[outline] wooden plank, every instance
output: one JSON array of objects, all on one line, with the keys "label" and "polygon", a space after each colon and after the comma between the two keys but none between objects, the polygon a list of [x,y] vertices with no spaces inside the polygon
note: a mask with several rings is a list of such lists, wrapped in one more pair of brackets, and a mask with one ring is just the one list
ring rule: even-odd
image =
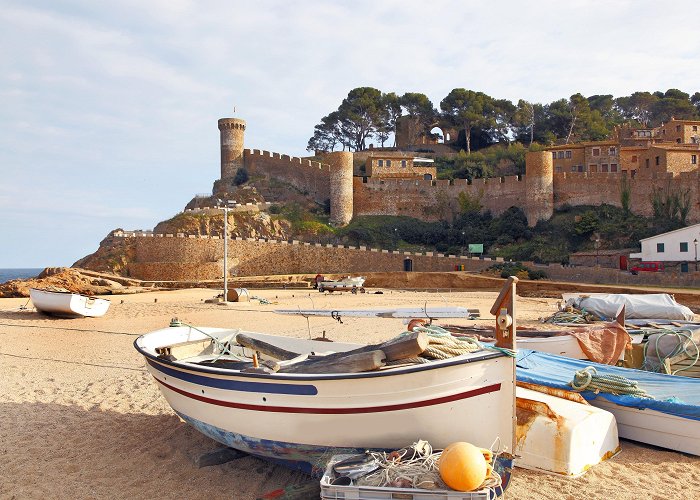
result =
[{"label": "wooden plank", "polygon": [[386,354],[380,350],[372,350],[374,351],[363,352],[352,354],[346,354],[341,358],[337,358],[327,359],[331,356],[325,356],[312,359],[302,362],[283,366],[279,368],[279,373],[307,373],[311,374],[334,373],[355,373],[375,370],[385,365]]},{"label": "wooden plank", "polygon": [[202,340],[189,341],[156,348],[155,350],[159,357],[171,357],[168,359],[182,359],[202,354],[211,353],[213,350],[213,344],[210,338]]},{"label": "wooden plank", "polygon": [[272,344],[249,336],[245,334],[239,333],[236,337],[236,342],[240,345],[262,353],[279,360],[289,360],[299,356],[299,353],[286,350]]}]

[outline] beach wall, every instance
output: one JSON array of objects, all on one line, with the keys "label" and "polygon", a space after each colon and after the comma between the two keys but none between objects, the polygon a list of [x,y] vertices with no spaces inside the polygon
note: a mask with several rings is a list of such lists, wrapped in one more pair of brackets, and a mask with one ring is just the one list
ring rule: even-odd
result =
[{"label": "beach wall", "polygon": [[[263,240],[236,238],[228,242],[228,262],[230,274],[241,276],[295,274],[383,272],[403,271],[405,258],[411,259],[413,271],[454,271],[457,266],[463,266],[464,270],[476,272],[483,270],[497,262],[490,259],[482,259],[432,253],[419,253],[392,251],[375,248],[314,244],[295,241]],[[167,235],[124,232],[114,235],[123,238],[133,238],[135,249],[133,260],[128,264],[126,272],[129,277],[152,281],[214,280],[223,277],[223,240],[217,237],[196,237],[192,235]]]},{"label": "beach wall", "polygon": [[[235,238],[228,241],[230,276],[247,276],[293,274],[386,272],[404,271],[404,259],[411,259],[413,272],[442,272],[455,271],[457,266],[462,266],[465,271],[480,272],[504,259],[494,259],[447,255],[429,252],[423,253],[393,251],[376,248],[328,245],[291,241]],[[223,240],[217,237],[196,237],[192,235],[169,235],[125,232],[114,234],[118,238],[129,238],[135,249],[132,260],[126,267],[127,276],[148,281],[188,281],[221,279],[223,275]],[[700,281],[700,272],[681,273],[678,267],[663,273],[642,273],[635,275],[617,269],[522,262],[531,269],[544,271],[551,280],[601,284],[679,286],[696,286]]]}]

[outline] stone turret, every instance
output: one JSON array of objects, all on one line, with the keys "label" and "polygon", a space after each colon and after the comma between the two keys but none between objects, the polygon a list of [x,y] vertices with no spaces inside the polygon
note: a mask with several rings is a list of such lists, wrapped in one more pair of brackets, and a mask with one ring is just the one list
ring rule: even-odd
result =
[{"label": "stone turret", "polygon": [[528,226],[534,226],[540,220],[548,220],[553,216],[554,202],[553,167],[552,153],[547,151],[526,152],[526,167],[525,184],[526,190],[525,211],[528,221]]},{"label": "stone turret", "polygon": [[235,118],[223,118],[218,120],[218,127],[220,131],[221,173],[221,180],[228,179],[232,179],[235,175],[238,169],[244,167],[243,151],[244,149],[244,135],[246,124],[244,120]]},{"label": "stone turret", "polygon": [[334,152],[328,154],[324,159],[330,166],[330,221],[333,225],[340,226],[346,225],[352,220],[353,214],[353,154],[350,152]]}]

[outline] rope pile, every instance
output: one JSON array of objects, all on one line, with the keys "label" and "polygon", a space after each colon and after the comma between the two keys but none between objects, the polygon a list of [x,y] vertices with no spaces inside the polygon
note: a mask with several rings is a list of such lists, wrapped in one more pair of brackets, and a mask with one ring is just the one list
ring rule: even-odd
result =
[{"label": "rope pile", "polygon": [[[369,452],[379,467],[377,471],[357,479],[354,483],[360,486],[432,489],[449,489],[442,480],[439,473],[439,461],[442,451],[434,452],[431,445],[427,441],[419,440],[410,447],[389,453],[383,452]],[[501,487],[502,481],[500,476],[495,470],[491,470],[490,474],[479,489],[488,488],[494,490]],[[492,452],[492,459],[491,464],[495,463],[496,454]]]},{"label": "rope pile", "polygon": [[579,310],[571,306],[567,306],[565,309],[555,312],[553,315],[541,320],[544,323],[549,323],[558,324],[565,323],[584,324],[591,323],[599,319],[594,315],[585,311],[585,309]]},{"label": "rope pile", "polygon": [[[691,359],[692,363],[670,372],[670,374],[674,375],[681,371],[689,369],[696,365],[700,359],[700,346],[693,340],[692,329],[675,330],[661,329],[654,332],[660,334],[654,336],[653,349],[655,357],[649,353],[651,341],[644,344],[644,362],[642,369],[649,371],[665,371],[665,361],[683,354],[686,359]],[[659,343],[665,336],[675,336],[677,341],[676,345],[669,353],[664,356],[660,354],[661,349]]]},{"label": "rope pile", "polygon": [[596,370],[592,365],[576,372],[573,379],[569,384],[577,393],[586,390],[591,390],[596,393],[605,392],[617,395],[633,395],[639,397],[648,398],[652,397],[643,389],[638,387],[638,382],[618,375],[598,375]]}]

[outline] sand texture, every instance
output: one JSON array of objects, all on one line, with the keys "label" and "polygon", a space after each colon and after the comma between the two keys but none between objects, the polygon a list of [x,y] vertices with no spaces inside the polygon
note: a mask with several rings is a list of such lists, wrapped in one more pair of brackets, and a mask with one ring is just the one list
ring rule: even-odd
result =
[{"label": "sand texture", "polygon": [[[199,289],[112,297],[112,306],[104,318],[67,320],[50,318],[32,310],[19,310],[28,299],[0,299],[0,499],[67,498],[73,499],[112,498],[151,499],[254,499],[277,488],[305,481],[304,476],[249,456],[226,464],[198,469],[194,462],[198,456],[221,446],[180,421],[164,400],[132,344],[138,335],[167,326],[172,316],[198,326],[234,327],[304,338],[320,336],[324,330],[335,341],[371,342],[385,340],[405,330],[401,320],[389,319],[343,318],[342,325],[332,319],[280,316],[270,312],[275,308],[325,308],[434,306],[455,305],[480,308],[484,318],[497,294],[493,292],[434,293],[387,291],[382,295],[320,294],[316,291],[286,290],[250,290],[252,294],[278,303],[266,306],[255,301],[224,306],[202,303],[215,292]],[[575,480],[516,468],[506,499],[594,498],[639,499],[700,498],[700,458],[621,440],[622,453]],[[556,299],[523,298],[518,301],[520,323],[554,313]],[[465,320],[449,320],[456,324],[473,324]]]}]

